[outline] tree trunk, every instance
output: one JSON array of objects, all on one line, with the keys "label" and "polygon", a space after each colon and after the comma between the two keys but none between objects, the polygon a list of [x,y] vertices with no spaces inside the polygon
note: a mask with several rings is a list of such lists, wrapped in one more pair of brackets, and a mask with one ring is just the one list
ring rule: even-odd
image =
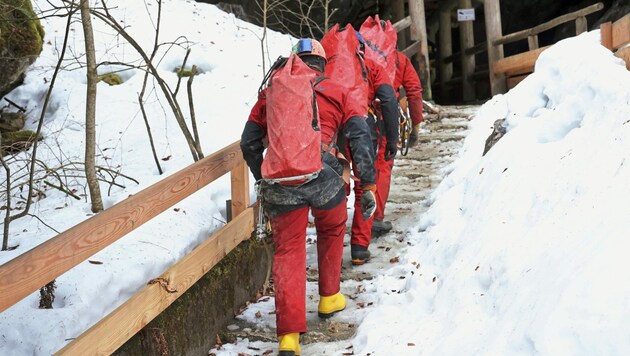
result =
[{"label": "tree trunk", "polygon": [[97,77],[94,42],[89,3],[88,0],[80,0],[81,17],[84,32],[87,67],[87,82],[86,105],[86,135],[85,158],[85,172],[91,200],[91,210],[95,213],[103,210],[103,204],[99,185],[96,174],[95,163],[96,130],[95,115],[96,109]]}]

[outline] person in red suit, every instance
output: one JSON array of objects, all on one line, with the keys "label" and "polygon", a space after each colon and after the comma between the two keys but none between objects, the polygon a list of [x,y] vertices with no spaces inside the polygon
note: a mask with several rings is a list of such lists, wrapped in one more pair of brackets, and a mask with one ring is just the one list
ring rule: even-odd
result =
[{"label": "person in red suit", "polygon": [[343,241],[347,224],[346,194],[342,165],[335,156],[334,140],[339,134],[347,138],[353,159],[358,163],[356,173],[363,191],[360,203],[363,219],[371,218],[375,207],[375,183],[374,156],[369,129],[364,118],[365,104],[348,96],[346,88],[329,78],[322,77],[326,63],[326,54],[320,43],[312,39],[300,39],[293,50],[300,60],[316,73],[319,78],[314,85],[321,135],[323,167],[315,179],[296,186],[289,186],[278,183],[271,183],[263,177],[262,170],[265,141],[268,137],[267,112],[272,110],[266,99],[267,90],[262,90],[251,112],[241,137],[241,148],[244,158],[257,182],[265,211],[270,218],[275,248],[272,268],[275,291],[276,323],[279,340],[279,355],[291,356],[300,354],[299,335],[307,331],[306,320],[306,230],[308,225],[309,209],[313,216],[317,234],[317,251],[319,278],[318,283],[320,298],[318,308],[319,317],[328,318],[346,307],[346,299],[340,292],[340,278],[343,250]]},{"label": "person in red suit", "polygon": [[[408,106],[409,114],[413,124],[413,128],[409,138],[409,147],[417,145],[419,128],[420,124],[423,120],[423,108],[422,89],[421,82],[418,75],[409,58],[401,52],[397,50],[396,74],[394,82],[394,87],[398,99],[400,100],[401,96],[406,96]],[[384,221],[384,215],[386,202],[388,198],[391,182],[391,174],[394,163],[394,159],[388,160],[381,154],[379,149],[377,160],[377,191],[376,195],[377,201],[377,206],[372,227],[373,234],[382,234],[392,229],[392,225],[390,221]],[[404,94],[400,92],[403,90]]]}]

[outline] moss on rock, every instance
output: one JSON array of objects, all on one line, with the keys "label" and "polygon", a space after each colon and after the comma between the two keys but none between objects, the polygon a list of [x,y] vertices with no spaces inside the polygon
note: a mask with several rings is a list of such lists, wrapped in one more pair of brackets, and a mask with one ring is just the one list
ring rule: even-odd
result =
[{"label": "moss on rock", "polygon": [[110,85],[110,86],[119,85],[123,83],[124,82],[122,78],[118,75],[114,73],[106,73],[98,76],[98,82],[102,81]]},{"label": "moss on rock", "polygon": [[43,46],[43,40],[45,33],[40,21],[34,11],[30,0],[0,0],[0,96],[2,96],[17,86],[16,82],[20,82],[28,66],[33,63],[42,50]]},{"label": "moss on rock", "polygon": [[29,149],[32,144],[37,138],[36,132],[29,130],[20,130],[22,131],[8,132],[2,132],[1,137],[0,152],[3,156],[7,154],[15,153],[20,151]]}]

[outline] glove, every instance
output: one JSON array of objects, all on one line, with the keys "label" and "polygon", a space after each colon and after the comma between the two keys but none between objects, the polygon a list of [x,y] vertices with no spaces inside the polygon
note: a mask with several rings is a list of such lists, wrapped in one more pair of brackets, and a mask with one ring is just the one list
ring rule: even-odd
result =
[{"label": "glove", "polygon": [[409,137],[408,144],[409,147],[413,147],[417,144],[418,140],[419,128],[420,124],[414,124],[412,130],[412,131]]},{"label": "glove", "polygon": [[361,212],[364,220],[368,220],[374,213],[376,208],[376,202],[375,197],[376,185],[369,185],[361,187],[363,191],[362,193],[360,201]]},{"label": "glove", "polygon": [[384,156],[386,161],[388,161],[393,160],[396,155],[397,151],[398,151],[397,142],[387,142],[385,149]]}]

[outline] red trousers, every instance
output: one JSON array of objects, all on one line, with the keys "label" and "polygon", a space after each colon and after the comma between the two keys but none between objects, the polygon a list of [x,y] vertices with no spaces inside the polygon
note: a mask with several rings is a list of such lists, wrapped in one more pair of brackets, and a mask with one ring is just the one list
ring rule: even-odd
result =
[{"label": "red trousers", "polygon": [[354,189],[355,196],[354,211],[351,229],[351,244],[355,244],[361,246],[368,247],[371,241],[371,231],[374,219],[383,220],[385,207],[389,194],[391,179],[391,174],[394,163],[394,159],[387,161],[385,159],[385,153],[386,139],[383,134],[380,139],[380,143],[375,164],[376,174],[376,184],[377,188],[376,195],[376,210],[372,217],[365,221],[361,214],[360,200],[362,194],[362,190],[359,186],[355,184]]},{"label": "red trousers", "polygon": [[[309,207],[304,207],[276,217],[271,220],[275,249],[272,268],[275,290],[277,336],[298,332],[306,332],[306,230],[308,223]],[[346,202],[345,198],[339,205],[330,210],[312,209],[317,235],[317,250],[319,277],[318,283],[320,296],[330,296],[339,292],[343,249],[343,242],[347,217]]]},{"label": "red trousers", "polygon": [[[374,216],[375,215],[364,221],[361,211],[360,201],[363,191],[358,184],[354,184],[354,191],[355,197],[353,218],[351,228],[351,244],[367,247],[369,246],[371,239],[371,232]],[[377,185],[378,183],[378,170],[377,172]],[[378,205],[378,199],[377,201],[377,207]]]},{"label": "red trousers", "polygon": [[375,165],[377,182],[376,183],[377,187],[376,196],[376,209],[373,217],[377,220],[384,220],[384,213],[386,202],[388,198],[390,189],[392,168],[394,164],[394,159],[387,161],[385,159],[385,153],[386,139],[383,134],[377,155],[377,159]]}]

